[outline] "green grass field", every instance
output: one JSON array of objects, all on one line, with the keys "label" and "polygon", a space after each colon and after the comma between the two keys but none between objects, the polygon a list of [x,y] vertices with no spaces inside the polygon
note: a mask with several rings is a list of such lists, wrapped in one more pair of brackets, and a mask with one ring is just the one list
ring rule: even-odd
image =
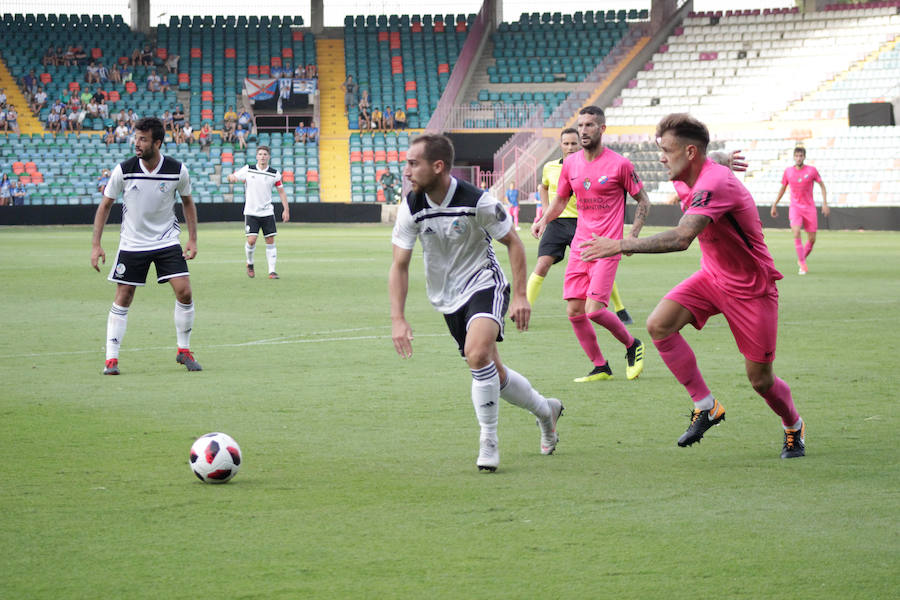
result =
[{"label": "green grass field", "polygon": [[[703,331],[685,330],[710,387],[728,409],[728,420],[691,449],[674,445],[688,423],[689,399],[648,342],[645,373],[634,383],[624,380],[624,353],[606,331],[599,336],[617,377],[609,382],[574,384],[590,368],[564,316],[561,264],[547,278],[527,334],[508,329],[501,355],[545,394],[564,399],[557,454],[540,456],[538,430],[529,414],[505,403],[500,413],[501,467],[493,476],[476,472],[478,431],[469,394],[471,377],[442,321],[426,301],[420,248],[413,261],[407,315],[416,333],[413,359],[402,361],[392,348],[386,283],[391,254],[389,227],[279,225],[279,281],[245,277],[241,226],[200,224],[199,256],[190,264],[197,311],[191,347],[205,371],[191,374],[175,362],[172,288],[151,283],[136,293],[121,354],[122,377],[102,377],[106,318],[115,287],[89,266],[90,230],[86,227],[0,229],[0,266],[3,349],[0,358],[0,599],[68,598],[725,598],[896,599],[900,576],[900,470],[898,466],[898,339],[900,335],[900,234],[883,232],[821,232],[807,276],[798,277],[789,231],[766,232],[782,280],[777,373],[788,382],[808,427],[807,458],[782,461],[780,421],[750,387],[724,319],[714,318]],[[663,293],[698,266],[699,251],[694,247],[683,254],[627,257],[619,269],[619,287],[637,323],[631,331],[649,342],[642,324]],[[197,436],[217,429],[235,436],[245,453],[242,471],[225,486],[202,485],[188,469],[188,448]],[[117,240],[116,226],[107,226],[104,246],[111,262]],[[537,244],[526,238],[531,265]]]}]

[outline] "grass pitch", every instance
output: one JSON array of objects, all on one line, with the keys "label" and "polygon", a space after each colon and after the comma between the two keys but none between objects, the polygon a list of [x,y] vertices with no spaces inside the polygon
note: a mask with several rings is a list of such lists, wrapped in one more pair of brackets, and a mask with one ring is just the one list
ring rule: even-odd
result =
[{"label": "grass pitch", "polygon": [[[688,425],[689,399],[659,359],[642,325],[665,291],[697,268],[699,251],[622,259],[617,282],[636,323],[630,330],[647,342],[645,373],[634,383],[624,380],[624,352],[606,331],[599,338],[617,377],[609,382],[574,384],[590,367],[571,332],[560,298],[563,265],[553,268],[534,308],[531,332],[519,333],[510,325],[500,354],[542,392],[565,401],[557,454],[540,456],[538,430],[528,413],[505,403],[500,413],[501,467],[495,475],[476,472],[478,430],[469,395],[470,375],[442,321],[426,301],[420,248],[412,265],[407,315],[415,331],[413,359],[402,361],[392,348],[386,282],[391,255],[389,227],[278,225],[279,281],[245,277],[241,225],[200,225],[199,256],[190,264],[197,314],[191,347],[205,371],[191,374],[175,362],[172,288],[151,283],[136,292],[120,359],[122,376],[101,377],[106,318],[114,286],[89,267],[90,233],[86,227],[0,229],[2,331],[0,413],[0,598],[768,598],[895,598],[899,580],[897,399],[900,296],[900,235],[886,232],[821,232],[806,277],[798,277],[789,231],[766,232],[782,280],[777,373],[788,382],[809,428],[807,458],[780,461],[781,423],[745,381],[742,362],[723,318],[714,318],[701,333],[685,329],[708,383],[727,409],[728,419],[691,449],[676,448],[675,441]],[[245,452],[241,472],[226,486],[203,485],[186,464],[193,438],[216,429],[232,434]],[[112,261],[118,236],[109,225],[103,245]],[[536,242],[523,235],[533,265]]]}]

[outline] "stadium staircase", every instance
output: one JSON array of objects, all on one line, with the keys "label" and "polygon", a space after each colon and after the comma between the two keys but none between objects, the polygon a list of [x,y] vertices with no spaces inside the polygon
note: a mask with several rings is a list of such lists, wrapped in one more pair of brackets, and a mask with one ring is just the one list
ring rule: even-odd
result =
[{"label": "stadium staircase", "polygon": [[38,119],[34,117],[25,98],[14,77],[3,60],[0,60],[0,89],[4,89],[8,97],[7,103],[14,105],[17,109],[20,132],[24,134],[44,133],[44,129]]},{"label": "stadium staircase", "polygon": [[320,175],[321,197],[323,202],[348,202],[351,197],[349,158],[349,131],[344,113],[343,91],[340,86],[346,78],[344,64],[344,44],[342,39],[317,39],[316,44],[319,71],[320,133],[319,150],[323,158]]}]

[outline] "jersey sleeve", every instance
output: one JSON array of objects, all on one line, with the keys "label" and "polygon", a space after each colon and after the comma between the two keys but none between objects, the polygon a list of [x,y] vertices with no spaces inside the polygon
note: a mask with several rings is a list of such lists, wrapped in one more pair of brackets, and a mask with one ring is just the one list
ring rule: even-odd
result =
[{"label": "jersey sleeve", "polygon": [[788,170],[786,169],[783,174],[782,179],[781,181],[782,185],[788,185],[789,183]]},{"label": "jersey sleeve", "polygon": [[476,206],[476,221],[495,239],[499,239],[505,237],[513,227],[512,221],[503,203],[489,194],[484,193],[479,199]]},{"label": "jersey sleeve", "polygon": [[821,183],[822,181],[821,177],[818,171],[815,167],[811,167],[813,171],[813,181]]},{"label": "jersey sleeve", "polygon": [[392,243],[397,246],[410,251],[414,246],[417,238],[417,230],[407,202],[404,202],[399,205],[396,221],[392,233]]},{"label": "jersey sleeve", "polygon": [[620,174],[622,178],[623,185],[628,194],[633,197],[643,189],[643,184],[632,162],[628,159],[624,159],[620,168],[621,169]]},{"label": "jersey sleeve", "polygon": [[249,165],[245,165],[233,173],[233,176],[238,180],[236,181],[245,182],[249,171]]},{"label": "jersey sleeve", "polygon": [[545,188],[549,189],[550,185],[550,179],[548,171],[548,165],[551,163],[547,163],[543,166],[542,173],[541,185]]},{"label": "jersey sleeve", "polygon": [[114,200],[122,193],[124,186],[124,182],[122,170],[120,165],[116,165],[111,174],[108,182],[104,190],[103,195]]},{"label": "jersey sleeve", "polygon": [[179,195],[182,197],[191,195],[191,183],[189,173],[187,167],[182,163],[178,183],[176,189]]},{"label": "jersey sleeve", "polygon": [[556,196],[568,199],[572,196],[573,190],[569,178],[569,161],[564,160],[558,180],[556,192]]},{"label": "jersey sleeve", "polygon": [[[705,177],[701,175],[701,179],[694,185],[685,204],[685,214],[697,214],[709,217],[714,223],[734,208],[733,199],[728,197],[726,184],[720,177],[710,176]],[[720,167],[726,169],[728,167]]]}]

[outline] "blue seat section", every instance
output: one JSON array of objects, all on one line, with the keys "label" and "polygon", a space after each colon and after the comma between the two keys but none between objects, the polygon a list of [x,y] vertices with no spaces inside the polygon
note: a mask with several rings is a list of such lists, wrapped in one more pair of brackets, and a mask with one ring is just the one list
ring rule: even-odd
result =
[{"label": "blue seat section", "polygon": [[351,201],[356,202],[389,202],[393,200],[386,195],[380,180],[382,173],[388,171],[393,174],[398,193],[402,182],[402,171],[406,151],[409,145],[409,134],[402,132],[393,132],[351,133],[349,141],[351,193]]}]

